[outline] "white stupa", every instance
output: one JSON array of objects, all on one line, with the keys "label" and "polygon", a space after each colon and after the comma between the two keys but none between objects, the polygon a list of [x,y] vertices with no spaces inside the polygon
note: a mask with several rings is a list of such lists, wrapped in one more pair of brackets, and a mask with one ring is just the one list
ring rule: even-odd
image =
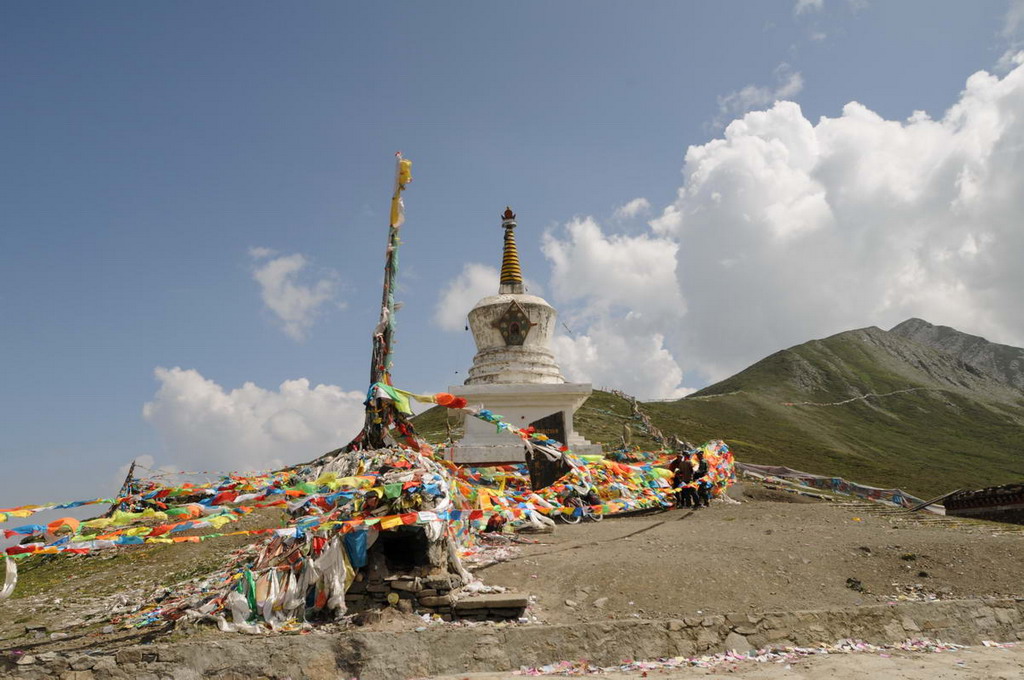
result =
[{"label": "white stupa", "polygon": [[[542,298],[525,293],[514,234],[516,215],[508,207],[503,215],[504,245],[501,274],[498,294],[482,298],[467,315],[477,350],[465,385],[449,387],[450,393],[466,398],[470,405],[486,408],[503,416],[506,422],[521,428],[532,425],[549,436],[569,445],[574,452],[582,454],[601,453],[601,448],[577,435],[573,428],[573,415],[592,393],[590,383],[567,383],[561,374],[550,347],[557,311]],[[465,436],[452,447],[450,456],[456,463],[473,465],[524,462],[525,448],[517,437],[496,431],[494,425],[469,416],[465,421]]]}]

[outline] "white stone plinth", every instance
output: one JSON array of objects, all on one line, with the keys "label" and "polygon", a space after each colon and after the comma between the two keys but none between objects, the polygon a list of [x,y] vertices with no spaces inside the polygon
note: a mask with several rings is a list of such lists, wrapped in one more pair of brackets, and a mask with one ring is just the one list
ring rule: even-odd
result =
[{"label": "white stone plinth", "polygon": [[[592,385],[579,383],[555,384],[485,384],[452,386],[448,388],[452,394],[466,398],[470,406],[487,409],[504,417],[504,421],[516,427],[525,428],[531,423],[557,412],[563,412],[566,429],[567,444],[574,453],[588,455],[602,453],[600,445],[593,444],[574,432],[573,415],[592,393]],[[450,459],[457,464],[472,465],[525,462],[525,450],[521,439],[514,434],[498,432],[495,425],[471,416],[465,416],[465,436],[449,450]]]}]

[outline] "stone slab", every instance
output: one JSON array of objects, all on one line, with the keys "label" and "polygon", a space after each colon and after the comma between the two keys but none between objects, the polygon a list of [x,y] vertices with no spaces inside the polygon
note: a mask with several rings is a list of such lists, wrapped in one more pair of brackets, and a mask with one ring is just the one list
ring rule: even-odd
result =
[{"label": "stone slab", "polygon": [[517,593],[495,593],[493,594],[482,594],[464,598],[456,601],[455,608],[457,612],[472,610],[495,608],[499,609],[525,608],[528,604],[528,596]]},{"label": "stone slab", "polygon": [[444,595],[432,596],[422,596],[418,597],[419,604],[425,607],[443,607],[451,605],[454,598],[449,594]]}]

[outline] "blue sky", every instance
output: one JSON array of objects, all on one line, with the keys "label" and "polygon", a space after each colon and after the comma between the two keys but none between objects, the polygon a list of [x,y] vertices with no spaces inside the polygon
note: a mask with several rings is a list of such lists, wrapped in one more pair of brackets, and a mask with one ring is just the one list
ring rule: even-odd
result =
[{"label": "blue sky", "polygon": [[[696,202],[737,205],[752,187],[701,183],[725,163],[702,165],[690,147],[715,155],[728,123],[755,112],[733,135],[771,136],[788,125],[830,145],[853,127],[821,128],[820,117],[849,122],[854,100],[916,144],[962,149],[956,120],[923,143],[906,120],[922,109],[938,122],[961,99],[970,75],[988,70],[1005,121],[983,161],[961,161],[984,190],[1015,193],[988,175],[990,157],[1018,164],[1014,51],[1020,44],[1021,3],[823,2],[348,3],[184,2],[3,3],[0,27],[0,416],[0,506],[112,493],[122,464],[143,453],[156,465],[244,468],[314,457],[328,441],[345,442],[368,371],[369,333],[376,321],[394,152],[401,149],[414,163],[403,237],[396,382],[413,390],[437,391],[462,380],[474,352],[470,336],[436,315],[439,302],[475,296],[500,258],[499,214],[507,203],[517,211],[525,275],[560,308],[571,332],[557,345],[568,376],[653,397],[679,396],[791,343],[857,326],[891,324],[913,314],[1020,344],[1024,321],[1004,303],[1017,281],[993,254],[983,281],[976,271],[900,260],[885,280],[905,282],[831,315],[814,312],[828,301],[803,300],[802,285],[780,281],[793,296],[760,299],[762,287],[724,270],[704,272],[702,263],[770,272],[829,257],[852,261],[835,243],[816,242],[773,259],[733,222]],[[994,215],[973,214],[941,234],[914,232],[907,253],[948,237],[952,253],[1006,248],[1020,239]],[[903,227],[907,211],[869,192],[843,203],[829,191],[829,219],[846,233],[893,218],[885,239]],[[836,151],[804,173],[827,189],[849,156]],[[855,256],[844,281],[858,281],[879,259]],[[873,232],[865,232],[843,248],[867,249]],[[762,333],[760,314],[783,320]],[[665,217],[665,209],[696,217],[687,222]],[[945,285],[957,301],[929,297]],[[873,133],[864,144],[899,145]],[[796,102],[800,109],[774,108],[776,98]],[[281,391],[281,383],[304,378],[310,383]],[[757,207],[736,214],[757,223]],[[251,394],[231,392],[253,382]]]}]

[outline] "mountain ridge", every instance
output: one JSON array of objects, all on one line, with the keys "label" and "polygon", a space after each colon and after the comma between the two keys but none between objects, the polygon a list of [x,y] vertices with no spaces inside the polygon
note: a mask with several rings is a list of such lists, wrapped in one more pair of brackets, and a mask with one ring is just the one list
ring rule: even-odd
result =
[{"label": "mountain ridge", "polygon": [[[641,407],[664,434],[695,442],[723,438],[741,461],[787,466],[818,474],[837,476],[883,488],[900,487],[920,497],[932,497],[957,488],[974,488],[1018,481],[1024,477],[1024,392],[953,353],[929,345],[895,332],[871,326],[816,339],[775,352],[732,376],[675,402],[644,402]],[[653,449],[658,444],[640,430],[627,399],[596,390],[576,415],[576,430],[589,440],[606,445],[606,450],[618,448],[624,422],[634,428],[634,444]],[[444,412],[431,410],[416,418],[417,429],[435,442],[444,439]],[[985,356],[974,344],[974,355]]]},{"label": "mountain ridge", "polygon": [[991,342],[982,337],[966,333],[948,326],[935,325],[918,318],[911,318],[893,327],[889,332],[899,335],[955,356],[968,365],[987,375],[1016,389],[1024,391],[1024,348]]},{"label": "mountain ridge", "polygon": [[[1024,395],[1006,380],[981,369],[957,355],[898,333],[872,326],[842,332],[820,339],[815,339],[778,351],[730,377],[687,396],[683,400],[737,391],[752,381],[764,390],[765,377],[780,378],[788,371],[790,375],[771,390],[775,393],[795,398],[805,393],[822,397],[855,396],[859,393],[891,391],[914,387],[967,391],[991,400],[1012,402]],[[836,379],[841,375],[845,376],[845,384]]]},{"label": "mountain ridge", "polygon": [[[902,486],[921,495],[933,495],[956,488],[1006,483],[1024,478],[1024,393],[1003,379],[964,360],[961,356],[905,336],[907,329],[925,327],[913,323],[897,334],[872,326],[835,334],[778,351],[732,376],[672,404],[645,404],[659,428],[674,433],[691,428],[704,435],[713,426],[727,442],[733,439],[738,458],[787,466],[827,475],[837,475],[879,486]],[[976,343],[975,354],[985,356]]]}]

